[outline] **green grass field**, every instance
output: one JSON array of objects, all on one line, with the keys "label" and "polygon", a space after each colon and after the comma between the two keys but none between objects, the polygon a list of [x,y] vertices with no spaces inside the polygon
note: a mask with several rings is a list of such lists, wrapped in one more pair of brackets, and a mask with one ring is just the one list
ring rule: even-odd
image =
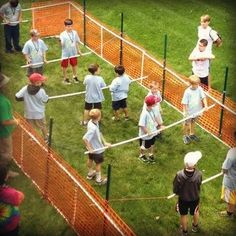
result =
[{"label": "green grass field", "polygon": [[[112,172],[110,196],[110,204],[138,235],[178,235],[178,216],[174,208],[177,199],[136,200],[128,201],[129,198],[164,197],[172,194],[172,181],[177,171],[183,167],[183,157],[189,151],[201,150],[203,157],[198,166],[203,172],[204,179],[220,172],[222,163],[227,152],[228,148],[216,140],[210,135],[198,128],[197,132],[202,140],[199,144],[191,144],[187,146],[182,143],[181,125],[163,132],[163,139],[156,142],[155,149],[157,161],[156,165],[148,165],[141,163],[138,159],[138,141],[106,151],[103,169],[104,175],[108,164],[112,164]],[[217,71],[216,75],[223,75],[219,78],[215,77],[215,86],[220,89],[223,78],[224,66],[228,65],[233,72],[233,57],[232,52],[234,47],[230,26],[225,22],[235,19],[231,8],[227,11],[227,4],[219,3],[214,5],[210,2],[182,1],[185,6],[167,1],[144,1],[111,1],[88,1],[88,10],[100,19],[115,28],[119,28],[119,14],[122,10],[125,15],[125,33],[158,58],[162,58],[163,44],[163,34],[168,33],[169,39],[168,64],[178,72],[188,75],[191,69],[191,65],[186,59],[195,43],[196,31],[199,16],[206,12],[214,16],[214,25],[223,35],[229,35],[231,42],[224,41],[224,46],[216,50],[216,55],[224,61],[224,65],[217,58],[212,66],[212,74],[215,64]],[[85,150],[81,138],[87,129],[78,125],[82,117],[84,100],[83,96],[52,100],[47,104],[46,115],[48,121],[50,116],[54,118],[53,139],[52,147],[83,176],[87,174]],[[73,231],[69,228],[61,217],[39,195],[28,179],[22,175],[18,178],[13,180],[9,183],[26,193],[26,198],[20,209],[22,214],[21,235],[74,235]],[[138,132],[137,123],[147,91],[133,82],[130,89],[128,102],[131,120],[116,122],[112,121],[111,97],[108,91],[104,92],[106,100],[103,104],[103,116],[101,129],[108,142],[116,143],[137,136]],[[220,201],[220,196],[222,177],[202,186],[200,221],[201,232],[197,235],[235,235],[236,229],[235,220],[231,221],[219,217],[219,211],[225,210],[225,204]],[[22,54],[10,55],[5,54],[1,43],[1,60],[3,72],[12,78],[8,88],[8,94],[12,101],[14,109],[23,115],[23,104],[14,101],[14,94],[27,83],[25,71],[19,67],[25,63]],[[46,66],[45,73],[48,79],[45,89],[50,96],[84,90],[82,83],[66,86],[62,84],[62,74],[59,64],[50,64]],[[114,77],[113,68],[94,55],[90,55],[80,59],[78,70],[81,82],[87,73],[88,64],[96,62],[101,66],[101,74],[108,85]],[[166,125],[171,124],[183,117],[173,109],[163,102],[163,117]],[[44,40],[49,47],[48,59],[60,58],[60,50],[57,42],[53,39]],[[28,32],[30,24],[22,24],[21,39],[22,45],[28,38]],[[105,187],[99,187],[90,182],[103,198],[105,194]],[[233,95],[232,73],[230,74],[229,81],[230,94]],[[29,6],[29,1],[21,1],[24,8]],[[155,220],[156,216],[160,216],[159,222]],[[183,40],[188,35],[186,41],[186,47]],[[127,199],[120,202],[115,199]]]}]

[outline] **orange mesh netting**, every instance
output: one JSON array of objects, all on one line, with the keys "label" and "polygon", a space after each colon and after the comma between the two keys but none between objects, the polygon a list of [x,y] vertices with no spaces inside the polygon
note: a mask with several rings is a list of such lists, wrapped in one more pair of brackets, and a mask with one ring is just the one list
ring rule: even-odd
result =
[{"label": "orange mesh netting", "polygon": [[74,229],[79,235],[128,235],[132,236],[135,235],[132,231],[112,209],[105,200],[101,198],[89,184],[66,162],[56,152],[49,148],[47,146],[42,138],[19,114],[15,113],[14,115],[20,122],[20,126],[18,126],[13,134],[13,155],[15,160],[18,165],[27,176],[31,178],[42,194],[60,213]]}]

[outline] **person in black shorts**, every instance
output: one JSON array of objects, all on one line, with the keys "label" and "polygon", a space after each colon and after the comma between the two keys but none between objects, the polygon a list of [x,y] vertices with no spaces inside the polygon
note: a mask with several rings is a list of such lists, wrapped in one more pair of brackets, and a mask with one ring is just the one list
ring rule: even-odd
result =
[{"label": "person in black shorts", "polygon": [[182,235],[185,236],[188,234],[188,213],[193,216],[192,228],[192,232],[198,232],[199,209],[200,195],[200,188],[202,180],[202,175],[200,171],[196,169],[196,165],[198,161],[202,155],[200,151],[196,151],[194,152],[190,152],[185,155],[184,160],[185,168],[177,172],[173,182],[173,192],[179,196],[176,210],[180,213],[180,217],[181,231]]}]

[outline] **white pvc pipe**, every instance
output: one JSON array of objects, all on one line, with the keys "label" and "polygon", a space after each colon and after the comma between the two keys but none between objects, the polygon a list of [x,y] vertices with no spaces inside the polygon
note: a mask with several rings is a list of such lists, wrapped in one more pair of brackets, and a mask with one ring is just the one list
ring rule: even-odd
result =
[{"label": "white pvc pipe", "polygon": [[[47,64],[48,64],[60,61],[65,59],[69,59],[71,58],[83,56],[91,54],[93,52],[88,52],[84,53],[82,55],[78,54],[74,56],[64,58],[60,58],[47,61],[46,65]],[[44,62],[41,62],[37,63],[29,64],[21,66],[21,68],[25,68],[33,66],[42,65],[44,64]]]},{"label": "white pvc pipe", "polygon": [[[202,110],[193,114],[178,121],[162,128],[157,131],[154,132],[150,134],[147,134],[133,138],[117,143],[113,144],[110,146],[109,147],[105,146],[106,147],[96,149],[91,152],[91,153],[93,153],[97,151],[101,151],[106,149],[118,146],[131,142],[135,141],[136,140],[141,139],[150,135],[153,135],[170,128],[179,124],[187,120],[197,116],[203,113],[207,109],[203,108]],[[208,110],[214,107],[215,105],[216,104],[212,104],[212,105],[208,107],[207,111]],[[84,154],[86,154],[90,153],[89,151],[84,152]]]},{"label": "white pvc pipe", "polygon": [[[217,174],[206,179],[202,181],[202,184],[204,184],[212,180],[221,176],[222,174],[223,176],[223,172],[221,172]],[[172,194],[168,196],[167,199],[170,199],[176,196],[176,194]]]},{"label": "white pvc pipe", "polygon": [[7,22],[9,23],[3,22],[2,21],[1,25],[16,24],[29,22],[29,20],[21,20],[21,21]]},{"label": "white pvc pipe", "polygon": [[[78,92],[61,95],[51,96],[50,95],[49,99],[53,99],[67,97],[78,95],[84,94],[86,93],[86,89],[85,91]],[[149,76],[145,76],[140,78],[130,81],[132,82],[130,83],[135,82],[146,78]],[[109,85],[100,89],[103,89],[101,90],[109,88],[111,86]]]}]

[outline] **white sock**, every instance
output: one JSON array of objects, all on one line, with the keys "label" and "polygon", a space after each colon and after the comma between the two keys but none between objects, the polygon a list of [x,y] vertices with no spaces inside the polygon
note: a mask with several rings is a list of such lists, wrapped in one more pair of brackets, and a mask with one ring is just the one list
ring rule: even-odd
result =
[{"label": "white sock", "polygon": [[101,172],[96,172],[96,181],[99,182],[101,181]]}]

